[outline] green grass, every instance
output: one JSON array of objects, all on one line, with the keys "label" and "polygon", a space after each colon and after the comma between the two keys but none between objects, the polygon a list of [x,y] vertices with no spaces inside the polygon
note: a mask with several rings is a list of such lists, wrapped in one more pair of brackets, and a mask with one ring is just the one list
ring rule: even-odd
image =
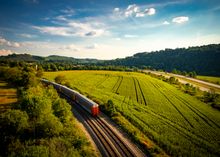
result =
[{"label": "green grass", "polygon": [[0,112],[2,112],[6,110],[11,108],[11,104],[16,103],[17,101],[17,91],[16,89],[9,86],[6,82],[2,81],[0,81]]},{"label": "green grass", "polygon": [[174,156],[220,156],[219,146],[220,148],[220,112],[201,102],[195,98],[180,91],[173,86],[160,80],[156,79],[144,74],[128,72],[95,71],[63,71],[61,72],[50,72],[44,73],[44,77],[53,80],[59,74],[64,74],[69,81],[72,87],[77,89],[101,103],[106,103],[110,98],[113,102],[116,109],[124,118],[131,123],[127,126],[123,125],[124,128],[131,131],[131,125],[136,128],[142,133],[135,131],[131,134],[136,139],[143,142],[149,138],[168,154]]},{"label": "green grass", "polygon": [[213,83],[218,84],[220,84],[220,77],[204,76],[197,76],[198,79],[202,80]]}]

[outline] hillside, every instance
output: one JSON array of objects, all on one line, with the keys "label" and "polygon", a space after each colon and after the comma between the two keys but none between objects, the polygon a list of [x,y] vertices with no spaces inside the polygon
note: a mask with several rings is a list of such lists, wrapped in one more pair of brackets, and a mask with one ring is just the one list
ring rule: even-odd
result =
[{"label": "hillside", "polygon": [[156,69],[162,69],[166,71],[171,71],[175,69],[182,71],[195,71],[199,74],[204,75],[209,75],[220,76],[220,44],[214,45],[215,44],[211,45],[210,45],[198,47],[180,48],[174,49],[168,49],[147,53],[149,52],[138,53],[130,57],[127,57],[123,59],[118,59],[105,62],[106,65],[115,65],[130,66],[143,67],[145,66],[150,67]]},{"label": "hillside", "polygon": [[96,59],[78,59],[71,57],[60,56],[54,55],[48,56],[46,57],[36,56],[28,54],[10,54],[12,55],[4,56],[0,56],[0,61],[18,61],[35,62],[53,62],[60,63],[60,62],[64,63],[81,64],[96,63],[99,61]]},{"label": "hillside", "polygon": [[201,75],[205,75],[220,76],[220,44],[213,44],[211,45],[201,46],[185,48],[167,49],[159,51],[138,53],[132,56],[120,59],[110,60],[86,59],[79,59],[71,57],[60,56],[54,55],[46,57],[35,56],[27,54],[14,54],[6,56],[0,56],[0,61],[24,61],[31,62],[50,63],[75,64],[75,65],[79,64],[84,65],[99,65],[104,66],[108,65],[119,66],[124,66],[144,68],[146,67],[159,70],[160,69],[171,72],[174,68],[181,71],[188,71],[186,72],[194,71]]}]

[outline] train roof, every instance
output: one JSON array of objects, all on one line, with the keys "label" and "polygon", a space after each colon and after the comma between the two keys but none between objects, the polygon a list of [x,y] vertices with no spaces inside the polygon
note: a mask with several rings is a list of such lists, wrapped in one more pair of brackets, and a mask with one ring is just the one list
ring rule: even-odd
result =
[{"label": "train roof", "polygon": [[42,81],[50,83],[61,87],[66,89],[67,90],[68,90],[75,93],[76,94],[86,101],[90,103],[88,104],[90,104],[95,107],[98,107],[98,104],[91,100],[85,96],[79,93],[79,92],[72,89],[63,85],[59,84],[55,82],[51,82],[51,81],[45,79],[41,79]]},{"label": "train roof", "polygon": [[93,106],[96,107],[99,105],[95,102],[91,100],[85,96],[79,93],[76,94],[78,95],[83,99]]}]

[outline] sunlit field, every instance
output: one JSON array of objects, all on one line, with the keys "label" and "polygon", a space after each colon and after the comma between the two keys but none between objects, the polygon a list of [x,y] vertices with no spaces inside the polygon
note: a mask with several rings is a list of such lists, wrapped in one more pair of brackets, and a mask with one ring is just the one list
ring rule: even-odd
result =
[{"label": "sunlit field", "polygon": [[6,82],[2,81],[0,81],[0,112],[5,111],[7,109],[11,108],[11,104],[12,104],[16,102],[17,102],[17,90],[9,86],[8,85]]},{"label": "sunlit field", "polygon": [[183,93],[173,86],[160,80],[156,79],[144,74],[129,72],[92,71],[62,71],[58,72],[45,72],[44,77],[50,80],[54,80],[55,77],[60,74],[65,75],[71,87],[79,91],[88,96],[92,97],[93,100],[97,100],[101,105],[105,103],[109,100],[113,101],[115,109],[143,133],[169,154],[177,156],[205,156],[209,155],[216,156],[220,155],[219,149],[220,131],[220,116],[219,111],[212,108],[201,102],[194,97]]}]

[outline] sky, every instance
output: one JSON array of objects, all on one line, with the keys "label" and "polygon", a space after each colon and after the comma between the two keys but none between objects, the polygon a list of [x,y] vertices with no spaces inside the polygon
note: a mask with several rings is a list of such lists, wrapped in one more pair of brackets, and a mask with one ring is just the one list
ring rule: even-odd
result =
[{"label": "sky", "polygon": [[0,0],[0,55],[6,55],[14,53],[26,53],[34,55],[45,56],[53,55],[68,56],[78,58],[87,58],[108,59],[123,58],[141,52],[148,52],[160,50],[167,48],[178,48],[220,43],[220,0],[107,0],[14,0]]}]

